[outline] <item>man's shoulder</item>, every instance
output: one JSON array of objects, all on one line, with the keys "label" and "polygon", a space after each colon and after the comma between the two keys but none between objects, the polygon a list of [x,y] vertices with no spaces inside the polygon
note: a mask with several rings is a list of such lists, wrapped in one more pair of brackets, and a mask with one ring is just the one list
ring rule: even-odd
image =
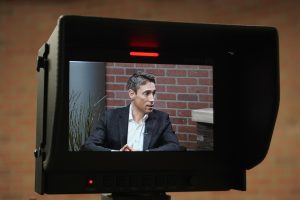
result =
[{"label": "man's shoulder", "polygon": [[119,107],[107,109],[106,112],[108,115],[112,115],[119,114],[127,113],[129,110],[128,106],[124,106],[126,107]]},{"label": "man's shoulder", "polygon": [[170,116],[169,115],[169,114],[165,112],[160,110],[154,109],[151,114],[155,116],[166,117]]}]

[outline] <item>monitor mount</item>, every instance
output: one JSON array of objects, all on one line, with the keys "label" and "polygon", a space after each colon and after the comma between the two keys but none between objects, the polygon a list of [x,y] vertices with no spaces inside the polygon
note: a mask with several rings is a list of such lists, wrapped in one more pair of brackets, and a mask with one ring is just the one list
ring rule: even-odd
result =
[{"label": "monitor mount", "polygon": [[171,196],[166,194],[165,192],[147,192],[145,193],[121,193],[103,194],[101,196],[101,200],[171,200]]}]

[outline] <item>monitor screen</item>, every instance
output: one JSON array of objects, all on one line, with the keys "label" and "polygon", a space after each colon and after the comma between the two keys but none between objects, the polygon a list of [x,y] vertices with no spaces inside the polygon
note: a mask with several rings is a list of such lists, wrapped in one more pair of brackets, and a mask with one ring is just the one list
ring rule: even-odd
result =
[{"label": "monitor screen", "polygon": [[158,64],[152,63],[131,63],[109,62],[69,61],[69,143],[68,151],[80,151],[86,140],[95,129],[96,124],[105,110],[121,107],[125,107],[131,103],[126,85],[129,78],[134,72],[141,71],[155,75],[156,82],[155,84],[156,90],[154,105],[154,109],[165,112],[169,115],[173,130],[176,136],[182,150],[187,151],[213,151],[213,67],[209,65]]}]

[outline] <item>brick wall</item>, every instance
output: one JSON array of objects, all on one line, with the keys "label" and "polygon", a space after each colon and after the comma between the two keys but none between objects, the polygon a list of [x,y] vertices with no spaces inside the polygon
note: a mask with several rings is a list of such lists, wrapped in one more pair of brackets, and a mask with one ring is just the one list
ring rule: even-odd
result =
[{"label": "brick wall", "polygon": [[268,199],[277,200],[294,200],[300,198],[300,116],[300,83],[299,79],[300,69],[300,36],[300,1],[294,0],[232,0],[216,1],[194,0],[164,0],[160,1],[150,0],[113,0],[107,1],[101,0],[71,1],[45,0],[41,1],[33,0],[15,1],[1,0],[0,5],[0,200],[34,200],[53,200],[100,199],[99,194],[89,195],[37,195],[34,191],[34,163],[33,150],[35,146],[36,96],[36,75],[35,66],[37,51],[50,35],[57,22],[57,18],[63,14],[70,14],[142,19],[207,23],[218,23],[274,26],[279,30],[281,77],[281,100],[280,109],[268,155],[260,165],[247,172],[247,192],[234,191],[216,192],[194,192],[172,193],[172,200],[224,200],[228,199],[233,200],[264,200]]},{"label": "brick wall", "polygon": [[184,146],[191,150],[201,149],[197,142],[197,130],[196,123],[191,120],[191,109],[211,108],[213,105],[213,73],[212,66],[186,65],[162,64],[121,63],[108,63],[106,67],[107,73],[106,77],[107,81],[107,104],[109,108],[129,105],[130,101],[126,87],[126,83],[129,77],[136,71],[142,71],[156,75],[156,85],[157,93],[155,103],[155,108],[168,113],[180,143]]}]

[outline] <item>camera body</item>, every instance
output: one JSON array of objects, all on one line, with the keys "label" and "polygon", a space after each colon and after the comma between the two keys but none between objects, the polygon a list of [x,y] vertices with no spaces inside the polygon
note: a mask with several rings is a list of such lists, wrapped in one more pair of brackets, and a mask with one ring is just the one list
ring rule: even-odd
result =
[{"label": "camera body", "polygon": [[[189,191],[209,191],[234,189],[246,190],[246,171],[259,164],[265,157],[268,151],[279,107],[279,66],[278,37],[276,29],[271,27],[205,24],[151,21],[72,16],[62,16],[49,39],[39,51],[37,66],[38,75],[37,124],[35,157],[36,161],[36,181],[35,191],[40,194],[61,194],[84,193],[117,192]],[[72,62],[101,63],[96,68],[99,78],[92,79],[104,85],[102,89],[98,89],[101,101],[106,98],[105,85],[108,79],[104,63],[122,63],[126,66],[131,63],[140,64],[138,68],[148,70],[150,66],[164,66],[165,73],[171,65],[190,68],[194,66],[211,66],[213,73],[211,103],[213,122],[210,126],[213,130],[213,144],[209,150],[169,152],[135,152],[131,153],[111,152],[92,152],[70,151],[71,108],[70,103]],[[126,68],[128,73],[134,69]]]}]

